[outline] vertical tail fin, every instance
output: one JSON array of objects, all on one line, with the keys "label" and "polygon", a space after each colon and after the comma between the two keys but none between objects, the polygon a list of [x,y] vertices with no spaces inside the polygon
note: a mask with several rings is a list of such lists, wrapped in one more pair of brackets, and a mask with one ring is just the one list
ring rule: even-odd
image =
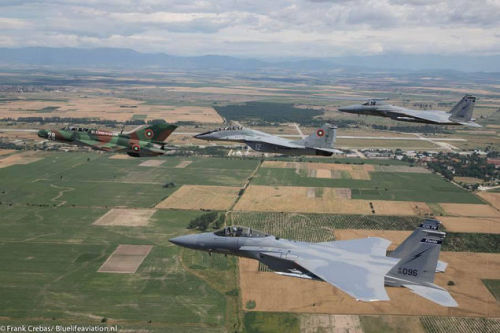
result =
[{"label": "vertical tail fin", "polygon": [[472,119],[473,109],[476,101],[476,97],[469,95],[465,95],[450,111],[450,120],[458,122],[468,122]]},{"label": "vertical tail fin", "polygon": [[311,148],[334,148],[334,144],[336,140],[336,132],[337,126],[325,123],[322,127],[318,129],[312,134],[300,141],[299,142],[305,146]]},{"label": "vertical tail fin", "polygon": [[166,140],[170,135],[177,127],[176,125],[169,124],[165,122],[154,122],[149,125],[145,125],[141,126],[130,132],[126,133],[131,139],[147,141],[162,142]]},{"label": "vertical tail fin", "polygon": [[[432,235],[433,233],[439,237],[439,235],[444,235],[444,233],[438,231],[441,222],[437,220],[433,219],[426,219],[421,225],[393,251],[388,256],[398,258],[403,258],[411,254],[415,248],[419,245],[420,240],[428,235]],[[436,272],[445,272],[447,265],[447,263],[440,261],[438,261]]]},{"label": "vertical tail fin", "polygon": [[389,271],[388,275],[399,280],[403,280],[415,283],[433,283],[442,241],[445,237],[445,233],[439,232],[433,232],[422,239],[410,254],[404,257]]},{"label": "vertical tail fin", "polygon": [[406,287],[416,294],[440,305],[448,307],[456,307],[458,305],[448,291],[433,283],[442,241],[445,237],[445,233],[430,229],[424,229],[425,237],[422,238],[414,249],[409,255],[403,257],[389,272],[386,276],[386,284]]}]

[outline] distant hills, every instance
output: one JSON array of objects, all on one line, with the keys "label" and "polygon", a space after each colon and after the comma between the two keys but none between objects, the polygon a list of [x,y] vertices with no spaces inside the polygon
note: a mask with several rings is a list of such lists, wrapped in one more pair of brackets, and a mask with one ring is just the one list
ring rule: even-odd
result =
[{"label": "distant hills", "polygon": [[0,66],[55,66],[78,67],[115,68],[156,68],[166,70],[220,70],[250,72],[272,70],[284,70],[297,72],[304,71],[410,71],[433,70],[450,70],[464,72],[500,72],[500,55],[490,56],[452,56],[430,55],[398,55],[356,56],[348,57],[280,59],[256,59],[214,55],[192,56],[174,56],[162,53],[142,53],[131,49],[117,48],[97,48],[91,49],[77,48],[24,47],[26,48],[0,48]]}]

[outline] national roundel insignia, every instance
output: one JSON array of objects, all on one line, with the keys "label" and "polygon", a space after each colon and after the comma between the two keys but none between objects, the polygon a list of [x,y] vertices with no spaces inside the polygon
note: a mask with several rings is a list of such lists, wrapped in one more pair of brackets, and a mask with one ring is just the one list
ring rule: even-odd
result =
[{"label": "national roundel insignia", "polygon": [[317,135],[317,136],[321,137],[324,136],[325,132],[324,134],[324,130],[320,129],[318,129],[316,133]]},{"label": "national roundel insignia", "polygon": [[135,152],[139,152],[140,150],[140,146],[136,144],[135,143],[132,147],[132,150]]},{"label": "national roundel insignia", "polygon": [[152,138],[154,134],[153,130],[150,129],[146,129],[145,134],[146,137],[148,138]]}]

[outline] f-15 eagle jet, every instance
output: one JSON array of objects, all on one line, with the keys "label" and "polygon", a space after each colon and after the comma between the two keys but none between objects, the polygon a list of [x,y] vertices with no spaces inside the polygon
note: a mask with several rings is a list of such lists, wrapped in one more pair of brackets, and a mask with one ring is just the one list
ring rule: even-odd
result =
[{"label": "f-15 eagle jet", "polygon": [[336,126],[328,124],[324,124],[321,128],[317,129],[314,133],[303,139],[299,140],[288,140],[280,137],[256,130],[240,126],[232,126],[218,129],[195,135],[194,138],[211,141],[228,141],[244,143],[254,150],[260,152],[275,153],[291,155],[313,155],[330,156],[333,154],[342,154],[343,152],[334,148],[334,144],[336,139]]},{"label": "f-15 eagle jet", "polygon": [[174,244],[193,249],[234,255],[258,260],[277,273],[286,276],[326,281],[360,301],[382,301],[390,300],[384,286],[404,287],[421,296],[440,305],[448,307],[458,307],[457,303],[447,291],[433,282],[437,268],[441,244],[446,234],[437,230],[420,227],[416,232],[422,233],[422,237],[407,239],[396,251],[400,256],[387,255],[387,248],[391,242],[382,238],[373,237],[360,239],[313,243],[285,240],[247,227],[231,226],[218,231],[177,237],[169,240]]},{"label": "f-15 eagle jet", "polygon": [[91,129],[79,127],[69,127],[61,129],[41,129],[37,132],[39,137],[64,143],[87,146],[97,150],[112,152],[126,153],[131,156],[136,157],[155,156],[165,154],[165,141],[170,134],[177,128],[177,126],[161,122],[154,122],[150,125],[143,125],[129,132],[123,133],[116,133],[95,129]]},{"label": "f-15 eagle jet", "polygon": [[465,95],[449,112],[434,110],[414,110],[387,104],[380,100],[373,99],[361,104],[352,105],[344,107],[340,107],[338,111],[361,115],[371,115],[375,116],[388,117],[394,120],[409,122],[413,122],[440,125],[462,125],[472,127],[481,127],[481,125],[475,123],[472,117],[474,105],[476,101],[476,97],[469,95]]}]

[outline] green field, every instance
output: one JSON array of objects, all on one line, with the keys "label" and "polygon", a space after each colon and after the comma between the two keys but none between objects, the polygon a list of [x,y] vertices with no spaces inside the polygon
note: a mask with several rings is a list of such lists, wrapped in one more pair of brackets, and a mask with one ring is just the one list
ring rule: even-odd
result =
[{"label": "green field", "polygon": [[224,159],[192,159],[193,163],[185,168],[175,168],[183,159],[167,157],[160,167],[144,167],[139,165],[145,159],[130,159],[126,160],[110,159],[108,154],[86,153],[44,153],[42,160],[30,164],[0,169],[0,200],[1,204],[59,206],[96,206],[101,207],[116,206],[139,207],[153,207],[178,188],[162,188],[165,183],[173,182],[178,186],[185,184],[242,186],[250,174],[258,164],[258,160]]},{"label": "green field", "polygon": [[[225,293],[236,288],[236,261],[219,256],[209,256],[204,253],[184,250],[169,243],[168,238],[185,233],[185,225],[201,212],[177,211],[159,211],[148,226],[137,228],[91,226],[92,222],[106,210],[99,209],[92,210],[75,208],[29,208],[21,210],[15,207],[0,209],[3,218],[0,227],[0,295],[0,306],[3,316],[11,318],[32,318],[99,322],[101,318],[112,319],[126,326],[151,321],[165,329],[188,331],[192,329],[209,330],[232,326],[237,317],[233,315],[237,308],[236,297]],[[115,249],[118,244],[150,244],[155,246],[136,274],[118,274],[96,273],[97,269]]]},{"label": "green field", "polygon": [[351,188],[352,195],[352,199],[411,201],[436,202],[471,203],[482,203],[482,201],[471,193],[452,184],[446,181],[441,177],[435,174],[399,172],[370,172],[371,180],[339,179],[328,179],[309,177],[304,174],[300,174],[296,173],[295,169],[287,168],[260,168],[257,174],[251,182],[255,185],[297,186],[314,187],[340,187]]},{"label": "green field", "polygon": [[[1,316],[15,320],[35,318],[40,321],[62,321],[99,323],[102,318],[130,327],[151,327],[159,332],[170,331],[220,331],[239,326],[236,260],[183,249],[169,243],[168,239],[184,233],[190,220],[204,213],[200,211],[157,211],[147,227],[93,226],[93,222],[113,206],[136,207],[152,207],[183,184],[241,185],[258,164],[257,160],[204,159],[192,158],[192,164],[183,169],[174,167],[183,159],[167,157],[161,167],[143,167],[138,165],[145,159],[110,160],[108,154],[87,153],[42,153],[43,159],[33,163],[0,169],[0,213],[2,217],[0,227],[0,302]],[[98,269],[119,244],[146,244],[155,246],[135,274],[117,274],[97,273]],[[167,182],[175,182],[177,187],[165,189],[162,185]]]},{"label": "green field", "polygon": [[298,314],[288,313],[260,312],[246,312],[244,316],[244,333],[270,333],[279,332],[296,333],[300,332],[300,320]]},{"label": "green field", "polygon": [[485,285],[494,297],[496,298],[497,302],[500,302],[500,280],[492,280],[484,279],[486,280],[482,280]]}]

